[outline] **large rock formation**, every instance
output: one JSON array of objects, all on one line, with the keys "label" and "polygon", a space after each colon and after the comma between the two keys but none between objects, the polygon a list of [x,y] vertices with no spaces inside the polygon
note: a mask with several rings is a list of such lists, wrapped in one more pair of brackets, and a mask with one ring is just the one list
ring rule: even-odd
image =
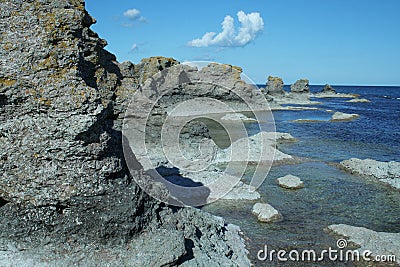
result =
[{"label": "large rock formation", "polygon": [[271,95],[284,95],[285,93],[283,89],[284,85],[284,83],[282,79],[278,77],[269,76],[268,79],[265,90],[265,93]]},{"label": "large rock formation", "polygon": [[[134,182],[125,162],[122,151],[121,119],[130,94],[148,77],[158,70],[177,63],[173,60],[159,58],[146,60],[136,66],[131,63],[118,64],[114,56],[104,49],[107,43],[89,28],[95,21],[85,10],[83,1],[76,0],[44,1],[4,1],[0,3],[0,26],[2,30],[0,53],[0,225],[0,265],[44,265],[50,262],[54,265],[71,265],[75,264],[94,265],[108,260],[111,265],[121,265],[120,259],[126,265],[138,266],[142,259],[132,260],[127,244],[136,245],[141,252],[149,251],[160,252],[154,241],[166,237],[165,232],[171,232],[171,242],[177,244],[176,249],[169,251],[166,242],[164,250],[171,253],[156,263],[168,265],[187,262],[224,265],[249,264],[236,228],[229,228],[223,221],[210,216],[204,219],[201,212],[183,209],[175,213],[147,196]],[[132,175],[145,178],[145,174],[138,164]],[[148,239],[140,233],[150,231],[155,239]],[[102,250],[107,254],[119,256],[105,259]],[[80,258],[80,254],[87,254],[86,258]],[[138,240],[145,240],[141,246]]]},{"label": "large rock formation", "polygon": [[309,80],[307,79],[299,79],[301,80],[297,80],[294,84],[292,84],[290,88],[292,93],[308,93],[310,92],[309,87]]}]

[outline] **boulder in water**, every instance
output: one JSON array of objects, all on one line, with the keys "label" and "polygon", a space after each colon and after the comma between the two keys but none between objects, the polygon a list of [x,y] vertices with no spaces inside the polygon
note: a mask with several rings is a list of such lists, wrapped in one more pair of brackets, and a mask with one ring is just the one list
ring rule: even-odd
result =
[{"label": "boulder in water", "polygon": [[282,216],[275,208],[268,204],[264,203],[257,203],[253,206],[252,213],[256,216],[257,216],[258,221],[262,222],[266,222],[266,223],[278,221],[282,219]]},{"label": "boulder in water", "polygon": [[286,189],[299,189],[304,187],[304,184],[302,180],[298,177],[293,175],[286,175],[286,176],[278,178],[277,181],[279,186]]}]

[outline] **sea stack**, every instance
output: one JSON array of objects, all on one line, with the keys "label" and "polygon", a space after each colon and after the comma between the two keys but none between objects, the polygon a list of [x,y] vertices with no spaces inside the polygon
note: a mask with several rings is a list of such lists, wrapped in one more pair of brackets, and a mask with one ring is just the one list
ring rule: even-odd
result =
[{"label": "sea stack", "polygon": [[265,90],[265,93],[271,95],[284,95],[285,93],[283,89],[284,85],[284,83],[282,79],[278,77],[269,76],[268,79]]},{"label": "sea stack", "polygon": [[332,85],[326,84],[322,91],[322,93],[332,94],[336,94],[336,90],[331,86]]},{"label": "sea stack", "polygon": [[290,88],[292,93],[310,93],[309,86],[309,80],[307,79],[299,79],[301,80],[297,80],[294,84],[292,84]]}]

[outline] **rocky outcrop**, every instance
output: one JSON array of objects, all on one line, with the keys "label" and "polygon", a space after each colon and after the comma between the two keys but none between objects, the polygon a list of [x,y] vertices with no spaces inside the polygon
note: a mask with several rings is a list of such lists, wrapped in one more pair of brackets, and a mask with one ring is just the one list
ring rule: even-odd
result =
[{"label": "rocky outcrop", "polygon": [[[165,231],[171,232],[171,240],[176,246],[169,255],[163,255],[159,262],[169,265],[191,261],[195,263],[226,265],[249,264],[237,229],[228,227],[220,219],[195,211],[185,209],[175,212],[152,199],[133,182],[133,177],[146,179],[146,175],[138,163],[133,172],[128,171],[122,150],[121,118],[130,96],[143,80],[157,70],[177,63],[173,60],[157,58],[146,60],[137,66],[131,63],[119,64],[114,56],[104,49],[107,43],[89,28],[96,21],[86,12],[83,1],[74,0],[46,1],[0,1],[0,26],[3,30],[0,49],[0,238],[0,265],[14,264],[20,259],[19,265],[44,265],[50,262],[60,266],[87,263],[91,265],[107,261],[111,265],[137,266],[138,261],[130,261],[129,244],[136,244],[140,251],[149,254],[151,250],[159,256],[154,240],[166,237]],[[102,248],[111,256],[105,258]],[[144,240],[145,246],[140,248],[140,240]],[[147,231],[152,238],[142,236]]]},{"label": "rocky outcrop", "polygon": [[[396,264],[400,265],[400,233],[394,233],[378,232],[362,227],[358,227],[347,225],[341,224],[336,225],[331,225],[327,228],[334,234],[346,238],[350,242],[360,247],[356,250],[358,250],[362,256],[364,251],[370,251],[371,253],[365,256],[369,256],[369,261],[368,266],[372,262],[376,256],[379,256],[382,261],[382,265],[377,266],[393,266],[391,264],[398,263]],[[363,260],[361,256],[359,258]],[[388,258],[390,255],[390,260]],[[382,259],[386,259],[385,261]]]},{"label": "rocky outcrop", "polygon": [[293,190],[302,188],[304,187],[304,183],[303,182],[299,177],[292,175],[286,175],[286,176],[278,178],[277,181],[278,185],[283,188],[288,189],[293,189]]},{"label": "rocky outcrop", "polygon": [[331,86],[332,85],[326,84],[323,89],[321,93],[328,94],[336,94],[336,90]]},{"label": "rocky outcrop", "polygon": [[307,79],[299,79],[301,80],[297,80],[294,84],[292,84],[290,88],[291,88],[291,93],[310,93],[309,86],[309,80]]},{"label": "rocky outcrop", "polygon": [[158,57],[154,57],[146,58],[142,59],[140,63],[135,66],[135,70],[136,68],[138,70],[134,73],[136,74],[136,78],[139,84],[143,84],[147,79],[151,77],[158,72],[175,65],[179,64],[180,63],[176,60],[172,58],[168,58],[160,56],[156,56]]},{"label": "rocky outcrop", "polygon": [[258,221],[262,222],[269,223],[281,220],[282,216],[275,208],[268,204],[264,203],[257,203],[253,206],[252,211],[253,215],[257,216]]},{"label": "rocky outcrop", "polygon": [[389,185],[394,188],[400,189],[400,162],[391,161],[389,162],[382,162],[370,159],[363,159],[351,158],[351,159],[340,162],[339,166],[343,169],[353,174],[370,177]]},{"label": "rocky outcrop", "polygon": [[283,89],[284,85],[284,83],[282,79],[278,77],[269,76],[266,84],[265,93],[271,95],[284,95],[285,93]]}]

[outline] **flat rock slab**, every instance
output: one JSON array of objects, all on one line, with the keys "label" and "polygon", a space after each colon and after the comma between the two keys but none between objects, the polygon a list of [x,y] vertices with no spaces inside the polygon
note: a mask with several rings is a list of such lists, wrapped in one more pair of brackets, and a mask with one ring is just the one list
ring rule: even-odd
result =
[{"label": "flat rock slab", "polygon": [[256,122],[257,120],[253,118],[250,118],[242,114],[238,113],[229,113],[222,117],[221,120],[230,121],[235,121],[252,122]]},{"label": "flat rock slab", "polygon": [[335,112],[332,116],[331,121],[335,122],[336,121],[350,121],[352,120],[361,117],[357,114],[351,114],[340,112]]},{"label": "flat rock slab", "polygon": [[372,252],[372,256],[393,255],[396,257],[396,263],[400,264],[400,233],[396,233],[376,232],[372,230],[362,227],[358,227],[343,224],[331,225],[327,228],[335,234],[345,237],[351,242],[361,247],[358,249],[361,253],[364,251],[368,250]]},{"label": "flat rock slab", "polygon": [[304,183],[299,177],[292,175],[286,175],[286,176],[278,178],[277,181],[279,186],[286,189],[299,189],[304,187]]},{"label": "flat rock slab", "polygon": [[257,203],[253,206],[252,213],[256,216],[257,216],[258,221],[263,222],[268,222],[266,223],[278,221],[282,219],[282,216],[275,208],[268,204],[264,203]]},{"label": "flat rock slab", "polygon": [[354,103],[367,103],[371,102],[370,100],[362,98],[354,98],[356,99],[352,99],[345,102]]},{"label": "flat rock slab", "polygon": [[357,174],[363,176],[368,176],[377,179],[381,182],[387,184],[396,189],[400,189],[400,162],[390,161],[392,162],[382,162],[370,159],[363,159],[351,158],[351,159],[340,162],[339,167],[353,174]]}]

